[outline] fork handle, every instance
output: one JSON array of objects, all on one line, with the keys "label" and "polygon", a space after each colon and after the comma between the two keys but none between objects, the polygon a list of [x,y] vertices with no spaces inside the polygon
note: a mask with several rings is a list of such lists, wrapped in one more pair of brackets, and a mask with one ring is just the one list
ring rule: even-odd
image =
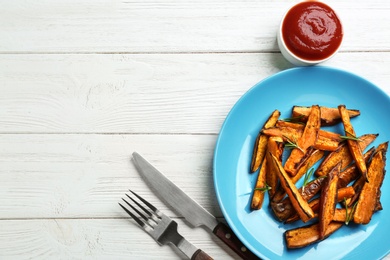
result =
[{"label": "fork handle", "polygon": [[212,258],[206,253],[202,250],[200,249],[198,249],[193,255],[191,258],[191,260],[213,260],[213,258]]}]

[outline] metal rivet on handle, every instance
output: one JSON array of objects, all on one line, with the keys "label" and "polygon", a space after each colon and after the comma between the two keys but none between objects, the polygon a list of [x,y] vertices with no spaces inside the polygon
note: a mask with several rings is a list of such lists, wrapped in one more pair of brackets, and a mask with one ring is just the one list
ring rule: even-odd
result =
[{"label": "metal rivet on handle", "polygon": [[248,251],[247,250],[247,248],[243,246],[242,248],[241,246],[241,251],[244,252]]},{"label": "metal rivet on handle", "polygon": [[225,236],[226,239],[230,239],[231,238],[231,234],[229,233],[228,232]]}]

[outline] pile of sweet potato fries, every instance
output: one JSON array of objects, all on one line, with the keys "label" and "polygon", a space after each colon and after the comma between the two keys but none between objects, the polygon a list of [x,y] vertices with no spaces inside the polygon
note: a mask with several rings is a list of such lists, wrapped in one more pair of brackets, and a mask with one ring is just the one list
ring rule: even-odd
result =
[{"label": "pile of sweet potato fries", "polygon": [[[360,115],[360,110],[348,109],[344,105],[340,105],[336,108],[314,106],[308,107],[296,106],[292,107],[292,118],[280,120],[280,112],[275,109],[258,134],[254,147],[250,169],[252,173],[259,173],[257,178],[251,199],[251,208],[258,211],[262,206],[265,194],[268,193],[271,211],[279,221],[290,223],[300,220],[306,222],[316,219],[312,224],[286,231],[285,236],[287,248],[300,248],[322,240],[350,222],[361,224],[369,223],[373,214],[383,208],[380,201],[381,189],[385,174],[386,155],[388,142],[384,142],[364,152],[369,145],[377,138],[378,134],[365,134],[357,137],[350,119]],[[344,130],[343,134],[327,131],[320,127],[342,124]],[[284,149],[291,149],[287,159],[283,160]],[[303,178],[303,185],[298,188],[296,183]],[[312,167],[316,164],[320,165],[316,168]]]}]

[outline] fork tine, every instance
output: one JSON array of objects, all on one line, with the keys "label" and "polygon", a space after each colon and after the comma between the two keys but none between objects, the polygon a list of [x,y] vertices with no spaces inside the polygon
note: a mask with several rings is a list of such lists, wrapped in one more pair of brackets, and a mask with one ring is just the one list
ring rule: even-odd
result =
[{"label": "fork tine", "polygon": [[146,205],[154,212],[156,212],[159,210],[155,207],[150,203],[145,200],[140,196],[131,190],[128,190],[133,194]]},{"label": "fork tine", "polygon": [[129,203],[129,202],[122,198],[123,201],[130,207],[141,217],[146,221],[149,219],[136,208]]},{"label": "fork tine", "polygon": [[140,208],[151,217],[152,217],[152,213],[139,203],[128,195],[129,194],[124,194],[132,201]]},{"label": "fork tine", "polygon": [[144,228],[146,224],[137,217],[135,215],[122,205],[123,204],[117,203],[135,220],[141,227],[143,227]]}]

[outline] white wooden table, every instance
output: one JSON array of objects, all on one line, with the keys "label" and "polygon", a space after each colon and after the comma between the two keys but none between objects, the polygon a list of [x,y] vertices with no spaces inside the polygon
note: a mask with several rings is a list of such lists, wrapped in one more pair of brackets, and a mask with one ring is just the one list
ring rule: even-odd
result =
[{"label": "white wooden table", "polygon": [[[216,259],[236,259],[237,255],[202,228],[191,228],[154,195],[140,178],[130,160],[132,151],[138,151],[146,157],[187,193],[218,218],[223,218],[216,199],[212,178],[212,163],[214,146],[223,120],[236,101],[255,83],[277,72],[292,67],[281,55],[277,47],[275,35],[282,15],[292,1],[254,0],[231,1],[225,0],[122,0],[51,1],[45,0],[3,1],[0,11],[0,259],[181,259],[181,255],[169,246],[160,247],[124,213],[117,203],[130,187],[176,220],[185,236]],[[344,22],[345,38],[340,53],[324,65],[345,69],[368,79],[390,94],[390,2],[386,0],[330,0],[326,2],[335,8]]]}]

